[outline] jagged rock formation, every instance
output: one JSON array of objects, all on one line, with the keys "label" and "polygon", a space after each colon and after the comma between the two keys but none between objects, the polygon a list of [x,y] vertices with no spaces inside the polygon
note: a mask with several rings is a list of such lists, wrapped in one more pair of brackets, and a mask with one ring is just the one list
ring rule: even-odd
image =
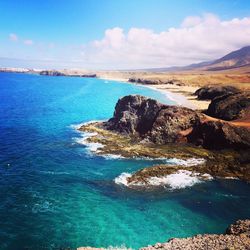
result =
[{"label": "jagged rock formation", "polygon": [[250,112],[250,92],[238,92],[240,93],[230,94],[224,95],[213,99],[210,104],[206,113],[211,116],[214,117],[225,120],[229,121],[237,119],[242,118],[247,114]]},{"label": "jagged rock formation", "polygon": [[[250,130],[247,128],[234,126],[222,121],[208,121],[199,113],[193,110],[184,107],[164,105],[152,99],[137,95],[131,95],[121,98],[116,105],[114,115],[109,121],[104,123],[105,129],[116,131],[125,134],[132,135],[143,140],[154,142],[156,144],[179,143],[183,143],[187,142],[203,146],[204,148],[215,149],[223,149],[227,148],[242,149],[250,148]],[[234,110],[239,110],[239,106],[233,103],[229,107],[236,106],[236,109],[226,107],[220,109],[226,114],[234,112]],[[240,109],[243,113],[243,104]],[[229,99],[227,103],[231,103]]]},{"label": "jagged rock formation", "polygon": [[208,149],[218,149],[233,148],[237,150],[244,149],[250,149],[250,131],[248,128],[242,127],[233,126],[227,123],[219,121],[208,121],[201,123],[197,126],[195,126],[193,130],[188,137],[188,141],[197,145],[200,145]]},{"label": "jagged rock formation", "polygon": [[146,247],[140,249],[142,250],[153,250],[157,249],[170,250],[177,250],[181,249],[190,250],[202,250],[206,249],[221,250],[237,249],[238,250],[250,250],[250,220],[239,220],[234,224],[230,225],[225,234],[211,234],[197,235],[193,237],[183,238],[174,238],[165,243],[158,243],[153,246]]},{"label": "jagged rock formation", "polygon": [[220,96],[222,96],[228,94],[238,93],[240,90],[232,86],[205,86],[207,87],[202,87],[197,90],[194,94],[198,96],[196,97],[200,100],[212,100],[217,97]]},{"label": "jagged rock formation", "polygon": [[200,119],[198,113],[190,109],[182,107],[165,105],[160,103],[155,100],[137,95],[131,95],[120,98],[116,105],[114,115],[105,125],[107,129],[116,131],[121,133],[132,134],[139,137],[148,139],[157,144],[162,144],[179,141],[186,141],[187,132],[195,125],[198,124]]}]

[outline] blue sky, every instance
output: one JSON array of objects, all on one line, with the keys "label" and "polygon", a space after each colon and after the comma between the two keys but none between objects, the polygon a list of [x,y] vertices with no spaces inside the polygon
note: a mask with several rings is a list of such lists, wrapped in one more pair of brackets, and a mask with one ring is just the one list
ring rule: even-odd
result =
[{"label": "blue sky", "polygon": [[[100,58],[92,62],[90,59],[91,56],[90,51],[96,55],[93,46],[87,47],[95,40],[101,40],[105,38],[105,31],[119,26],[126,37],[131,28],[150,30],[157,34],[167,30],[172,27],[179,28],[187,17],[202,17],[208,13],[212,14],[222,21],[232,20],[234,18],[242,19],[250,16],[250,1],[244,0],[185,0],[181,1],[159,0],[65,0],[45,0],[41,1],[27,0],[0,0],[0,58],[6,58],[0,60],[0,66],[15,66],[32,67],[33,63],[36,67],[44,67],[46,59],[50,61],[50,66],[59,67],[86,66],[88,61],[93,67],[105,68],[105,60],[100,61]],[[108,67],[114,67],[117,63],[112,66],[112,62],[107,62]],[[66,60],[71,60],[75,62],[67,65]],[[16,60],[9,60],[12,58],[21,59],[25,59],[25,61]],[[127,67],[125,63],[121,63],[120,68]],[[153,60],[151,65],[149,62],[146,66],[154,66]],[[200,60],[207,59],[201,56]],[[39,64],[39,59],[44,61]],[[120,47],[126,48],[125,44]],[[240,44],[238,40],[236,44]]]}]

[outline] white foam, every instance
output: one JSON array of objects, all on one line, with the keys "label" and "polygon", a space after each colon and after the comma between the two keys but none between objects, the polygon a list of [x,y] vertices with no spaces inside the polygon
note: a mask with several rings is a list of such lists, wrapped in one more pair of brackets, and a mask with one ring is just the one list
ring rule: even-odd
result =
[{"label": "white foam", "polygon": [[71,128],[78,131],[82,126],[87,125],[93,123],[99,122],[103,122],[107,120],[91,120],[91,121],[75,124],[71,124],[70,127]]},{"label": "white foam", "polygon": [[206,160],[202,158],[191,158],[184,160],[185,159],[171,158],[161,157],[157,158],[141,157],[134,157],[134,159],[141,160],[158,161],[164,161],[164,163],[177,165],[189,167],[187,166],[194,166],[198,165],[203,164],[207,161]]},{"label": "white foam", "polygon": [[131,177],[132,175],[128,173],[122,173],[122,174],[115,178],[114,181],[115,183],[119,185],[123,185],[128,186],[127,178]]},{"label": "white foam", "polygon": [[175,173],[171,174],[161,177],[152,177],[148,178],[147,183],[148,184],[142,183],[136,183],[132,182],[128,185],[127,178],[132,176],[131,174],[127,173],[123,173],[114,180],[116,184],[128,186],[136,186],[134,185],[141,186],[163,186],[167,187],[171,189],[180,189],[193,186],[194,185],[202,182],[205,180],[212,180],[213,178],[211,175],[207,174],[200,175],[199,173],[195,173],[187,170],[179,170]]},{"label": "white foam", "polygon": [[181,159],[173,158],[169,158],[171,159],[166,159],[166,163],[178,165],[184,166],[188,167],[186,166],[194,166],[198,165],[203,164],[207,161],[206,160],[202,158],[190,158],[185,160]]},{"label": "white foam", "polygon": [[98,152],[99,149],[104,147],[104,145],[100,143],[94,142],[89,142],[88,139],[92,137],[97,135],[97,133],[93,132],[94,133],[86,132],[82,132],[81,135],[82,136],[78,138],[74,138],[74,139],[76,143],[84,145],[88,151],[89,150],[91,152]]},{"label": "white foam", "polygon": [[175,173],[162,177],[152,177],[148,179],[148,181],[149,185],[156,186],[168,186],[172,189],[180,189],[192,186],[195,184],[200,183],[201,181],[198,177],[196,173],[192,173],[191,171],[184,170],[180,170]]},{"label": "white foam", "polygon": [[114,154],[106,154],[101,156],[103,157],[107,160],[119,159],[123,159],[126,158],[121,155],[117,154],[118,155]]}]

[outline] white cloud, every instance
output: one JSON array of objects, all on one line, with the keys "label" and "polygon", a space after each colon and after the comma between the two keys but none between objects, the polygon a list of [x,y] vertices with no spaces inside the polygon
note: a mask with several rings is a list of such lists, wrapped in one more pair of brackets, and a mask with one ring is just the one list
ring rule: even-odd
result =
[{"label": "white cloud", "polygon": [[86,64],[93,65],[104,68],[134,68],[157,67],[164,67],[178,65],[185,65],[197,62],[215,59],[231,51],[250,44],[250,17],[240,19],[236,18],[226,21],[221,20],[216,16],[212,14],[205,14],[202,16],[190,16],[185,19],[180,27],[176,28],[171,28],[165,31],[158,33],[148,29],[131,28],[126,34],[122,28],[116,27],[105,31],[104,37],[100,40],[96,40],[87,45],[79,54]]},{"label": "white cloud", "polygon": [[27,39],[28,40],[24,40],[24,44],[27,45],[33,45],[34,44],[33,40]]},{"label": "white cloud", "polygon": [[13,42],[18,41],[18,36],[16,34],[12,33],[9,34],[9,40],[11,41],[15,41]]}]

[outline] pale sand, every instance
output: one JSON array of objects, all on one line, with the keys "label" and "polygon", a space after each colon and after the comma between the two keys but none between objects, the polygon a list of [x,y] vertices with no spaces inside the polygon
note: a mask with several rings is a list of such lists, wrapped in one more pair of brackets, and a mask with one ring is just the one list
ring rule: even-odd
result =
[{"label": "pale sand", "polygon": [[203,110],[207,109],[210,102],[211,101],[208,101],[198,100],[196,96],[192,94],[200,87],[192,86],[180,86],[169,84],[162,84],[152,85],[140,84],[128,82],[128,77],[114,76],[111,74],[101,74],[99,77],[102,79],[123,82],[131,84],[134,84],[153,89],[157,91],[159,91],[163,94],[169,99],[173,101],[178,105],[190,108],[192,109]]},{"label": "pale sand", "polygon": [[203,110],[207,109],[209,104],[210,104],[210,101],[208,101],[198,100],[196,96],[193,95],[194,93],[199,87],[189,86],[181,86],[166,84],[161,84],[157,85],[143,85],[143,86],[152,88],[164,94],[170,99],[176,102],[178,105],[187,107],[193,109]]}]

